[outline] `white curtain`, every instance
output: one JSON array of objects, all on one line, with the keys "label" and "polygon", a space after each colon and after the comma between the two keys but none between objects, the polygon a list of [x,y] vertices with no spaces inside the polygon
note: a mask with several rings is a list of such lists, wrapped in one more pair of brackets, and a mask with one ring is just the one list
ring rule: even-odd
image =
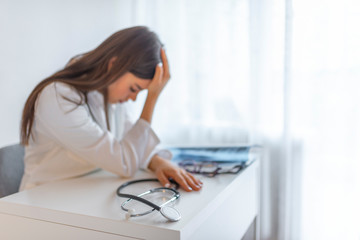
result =
[{"label": "white curtain", "polygon": [[[215,0],[189,1],[142,0],[130,1],[123,0],[123,6],[128,6],[131,11],[129,25],[146,25],[157,32],[164,43],[170,62],[172,76],[171,81],[161,97],[154,116],[154,128],[164,143],[186,145],[260,143],[265,147],[265,154],[261,164],[261,214],[260,239],[360,239],[359,220],[360,185],[359,170],[360,151],[357,147],[360,142],[360,122],[359,94],[360,64],[359,4],[354,0],[339,1],[261,0]],[[141,108],[141,102],[130,104],[135,117]]]},{"label": "white curtain", "polygon": [[302,210],[301,227],[302,239],[360,239],[360,227],[359,222],[360,210],[359,206],[360,200],[360,107],[360,32],[359,28],[360,20],[360,2],[351,0],[337,1],[333,0],[323,1],[293,0],[293,36],[292,59],[292,96],[293,108],[291,109],[293,134],[303,139],[302,197],[300,206]]},{"label": "white curtain", "polygon": [[255,0],[250,2],[250,16],[251,62],[251,109],[250,113],[252,117],[251,141],[262,144],[265,149],[265,156],[262,160],[261,175],[261,213],[260,239],[298,239],[299,232],[298,228],[299,212],[296,205],[300,194],[300,173],[302,141],[292,135],[290,111],[291,107],[290,96],[290,87],[291,74],[289,66],[291,57],[291,37],[289,33],[291,29],[291,17],[286,15],[289,5],[283,0]]},{"label": "white curtain", "polygon": [[360,46],[360,34],[358,28],[360,21],[360,7],[357,1],[308,1],[292,0],[280,1],[276,0],[264,1],[251,1],[252,31],[252,39],[257,39],[252,48],[251,54],[254,60],[252,82],[255,86],[252,111],[255,115],[254,137],[268,148],[268,156],[263,162],[262,239],[359,239],[360,231],[358,226],[359,218],[360,178],[358,174],[360,168],[358,147],[360,142],[359,113]]},{"label": "white curtain", "polygon": [[251,53],[255,63],[256,71],[252,83],[256,85],[253,92],[257,96],[252,100],[255,116],[254,137],[267,147],[268,154],[263,163],[263,200],[262,239],[360,239],[359,221],[360,179],[359,175],[360,165],[360,157],[358,147],[360,143],[359,103],[360,55],[360,32],[358,26],[360,22],[360,4],[356,1],[308,1],[292,0],[280,1],[276,0],[264,1],[251,1],[253,24],[252,33],[253,39],[261,39],[253,45]]}]

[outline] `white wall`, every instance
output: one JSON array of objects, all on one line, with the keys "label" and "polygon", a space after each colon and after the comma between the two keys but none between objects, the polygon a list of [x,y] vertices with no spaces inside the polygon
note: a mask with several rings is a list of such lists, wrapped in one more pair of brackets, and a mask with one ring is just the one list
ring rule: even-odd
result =
[{"label": "white wall", "polygon": [[88,51],[94,48],[112,33],[130,25],[129,9],[132,7],[130,1],[103,0],[54,0],[50,1],[40,0],[27,1],[23,0],[0,0],[0,147],[19,142],[19,129],[22,109],[27,97],[38,82],[63,67],[70,58],[77,54]]}]

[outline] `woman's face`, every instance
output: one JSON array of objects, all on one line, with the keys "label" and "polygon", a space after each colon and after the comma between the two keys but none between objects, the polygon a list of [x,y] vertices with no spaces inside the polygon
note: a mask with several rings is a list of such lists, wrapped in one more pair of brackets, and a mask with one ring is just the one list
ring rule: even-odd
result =
[{"label": "woman's face", "polygon": [[137,96],[138,93],[142,90],[147,89],[151,81],[151,79],[142,79],[137,77],[131,73],[127,72],[122,76],[116,80],[116,81],[109,85],[108,90],[108,99],[109,103],[120,103],[128,101],[130,99],[134,101],[136,100]]}]

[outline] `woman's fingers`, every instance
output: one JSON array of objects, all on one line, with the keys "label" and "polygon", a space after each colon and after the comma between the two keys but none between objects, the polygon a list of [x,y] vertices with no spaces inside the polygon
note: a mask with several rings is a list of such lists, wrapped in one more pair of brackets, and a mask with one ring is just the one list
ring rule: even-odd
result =
[{"label": "woman's fingers", "polygon": [[168,60],[167,59],[164,49],[161,49],[161,52],[162,64],[160,63],[156,66],[155,73],[153,78],[152,81],[148,87],[148,92],[151,94],[155,95],[159,95],[167,83],[170,77]]},{"label": "woman's fingers", "polygon": [[149,168],[153,170],[161,184],[166,187],[170,186],[169,178],[174,179],[185,191],[189,192],[193,190],[197,191],[202,188],[202,182],[196,178],[190,173],[166,160],[156,155],[151,161]]},{"label": "woman's fingers", "polygon": [[165,172],[160,171],[158,172],[157,173],[157,177],[161,184],[166,187],[170,187],[170,183],[168,179],[164,173]]},{"label": "woman's fingers", "polygon": [[191,178],[194,183],[195,184],[201,188],[203,184],[201,180],[198,179],[193,175],[189,173],[187,173],[190,178]]},{"label": "woman's fingers", "polygon": [[201,189],[201,185],[199,184],[191,177],[192,175],[186,172],[184,173],[183,174],[183,178],[185,179],[187,183],[193,190],[197,191]]},{"label": "woman's fingers", "polygon": [[179,170],[175,172],[176,173],[172,175],[174,176],[170,176],[168,177],[172,177],[184,190],[189,192],[193,190],[197,191],[201,189],[202,185],[202,182],[201,184],[196,180],[195,180],[196,178],[189,173],[184,170],[180,169]]},{"label": "woman's fingers", "polygon": [[162,47],[161,52],[161,56],[163,64],[164,73],[163,75],[165,79],[169,79],[170,77],[169,65],[167,57],[164,49]]},{"label": "woman's fingers", "polygon": [[174,176],[173,175],[173,179],[186,191],[189,192],[193,190],[182,175],[179,173]]},{"label": "woman's fingers", "polygon": [[161,64],[159,64],[156,66],[155,73],[153,78],[153,82],[154,80],[158,82],[163,78],[163,66],[162,68]]},{"label": "woman's fingers", "polygon": [[148,87],[148,92],[151,94],[159,95],[163,88],[164,88],[165,84],[163,80],[163,68],[160,63],[156,67],[154,76],[149,86]]}]

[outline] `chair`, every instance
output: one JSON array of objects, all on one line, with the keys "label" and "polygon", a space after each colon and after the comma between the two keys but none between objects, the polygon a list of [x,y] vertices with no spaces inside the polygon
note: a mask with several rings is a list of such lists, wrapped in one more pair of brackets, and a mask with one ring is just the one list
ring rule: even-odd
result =
[{"label": "chair", "polygon": [[0,149],[0,198],[4,197],[11,194],[18,192],[21,181],[24,171],[24,148],[21,144],[16,144],[10,146],[4,147]]}]

